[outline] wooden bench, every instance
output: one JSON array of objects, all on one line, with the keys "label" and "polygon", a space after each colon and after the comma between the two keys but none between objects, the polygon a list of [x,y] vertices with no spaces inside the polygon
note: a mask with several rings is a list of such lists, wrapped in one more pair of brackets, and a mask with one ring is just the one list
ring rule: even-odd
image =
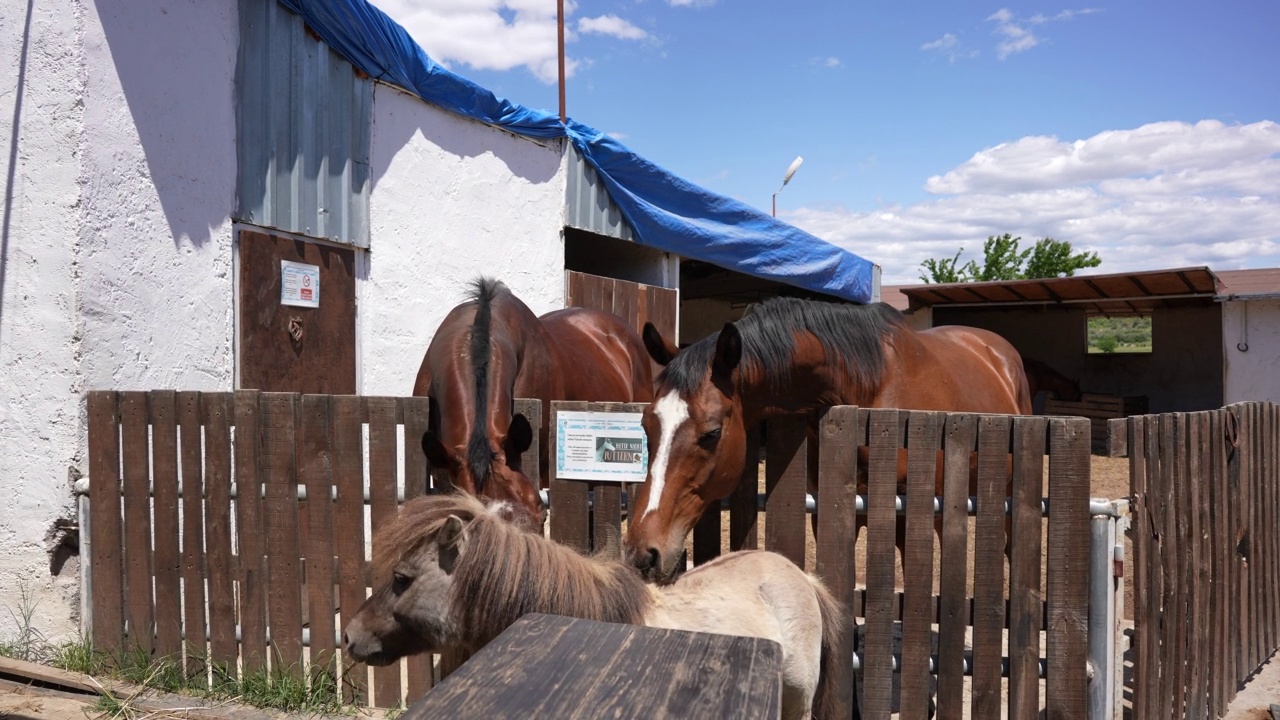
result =
[{"label": "wooden bench", "polygon": [[631,718],[643,719],[730,718],[746,720],[778,718],[781,706],[781,648],[777,643],[764,639],[659,629],[582,620],[532,613],[519,620],[406,710],[403,720],[438,718],[514,719]]}]

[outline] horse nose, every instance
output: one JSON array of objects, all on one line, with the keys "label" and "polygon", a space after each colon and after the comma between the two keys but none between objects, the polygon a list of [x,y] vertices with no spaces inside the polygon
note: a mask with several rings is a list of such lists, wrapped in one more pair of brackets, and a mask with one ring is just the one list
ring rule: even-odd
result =
[{"label": "horse nose", "polygon": [[636,554],[635,561],[636,567],[640,570],[643,575],[647,576],[660,565],[660,553],[657,548],[651,547],[645,551]]}]

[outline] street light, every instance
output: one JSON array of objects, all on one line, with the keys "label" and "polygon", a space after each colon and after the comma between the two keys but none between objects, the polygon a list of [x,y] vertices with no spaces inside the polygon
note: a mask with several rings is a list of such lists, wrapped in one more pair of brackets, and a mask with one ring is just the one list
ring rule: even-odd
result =
[{"label": "street light", "polygon": [[787,170],[782,185],[778,191],[773,194],[773,216],[776,217],[776,197],[789,182],[804,160],[801,156],[798,156],[791,164]]}]

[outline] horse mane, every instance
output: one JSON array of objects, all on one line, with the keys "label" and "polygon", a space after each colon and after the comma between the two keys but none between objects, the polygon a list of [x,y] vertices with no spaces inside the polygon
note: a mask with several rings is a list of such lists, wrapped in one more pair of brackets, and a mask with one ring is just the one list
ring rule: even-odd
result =
[{"label": "horse mane", "polygon": [[618,559],[603,556],[585,557],[569,548],[522,529],[502,518],[503,502],[489,503],[464,493],[419,496],[405,503],[395,518],[380,530],[380,551],[375,558],[375,568],[385,577],[399,560],[438,531],[450,515],[457,515],[466,525],[467,546],[455,566],[450,609],[467,639],[487,643],[526,613],[539,612],[613,623],[639,624],[652,602],[641,575]]},{"label": "horse mane", "polygon": [[[761,375],[765,381],[776,388],[786,388],[790,378],[797,331],[807,332],[820,342],[830,362],[840,364],[860,390],[866,391],[878,383],[884,370],[885,361],[882,343],[885,336],[905,327],[905,319],[899,311],[884,303],[861,305],[826,302],[780,296],[754,306],[736,323],[742,339],[742,366],[745,371]],[[692,392],[702,385],[713,357],[719,335],[718,331],[684,349],[672,359],[659,376],[658,383],[682,393]]]},{"label": "horse mane", "polygon": [[488,379],[491,356],[491,326],[492,306],[499,294],[509,294],[508,288],[500,281],[482,276],[474,280],[468,298],[478,304],[473,322],[470,349],[475,385],[475,412],[472,429],[468,443],[468,464],[474,479],[477,493],[482,491],[491,467],[493,455],[488,443]]}]

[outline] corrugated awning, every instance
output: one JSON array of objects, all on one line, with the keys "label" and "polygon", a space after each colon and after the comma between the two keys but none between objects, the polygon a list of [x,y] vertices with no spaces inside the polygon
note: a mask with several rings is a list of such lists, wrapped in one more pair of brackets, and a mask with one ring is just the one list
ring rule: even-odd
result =
[{"label": "corrugated awning", "polygon": [[933,284],[902,287],[899,291],[908,298],[911,311],[925,307],[1000,306],[1082,306],[1089,311],[1101,313],[1146,313],[1158,307],[1212,303],[1224,288],[1223,282],[1206,266],[1176,269],[1030,280]]}]

